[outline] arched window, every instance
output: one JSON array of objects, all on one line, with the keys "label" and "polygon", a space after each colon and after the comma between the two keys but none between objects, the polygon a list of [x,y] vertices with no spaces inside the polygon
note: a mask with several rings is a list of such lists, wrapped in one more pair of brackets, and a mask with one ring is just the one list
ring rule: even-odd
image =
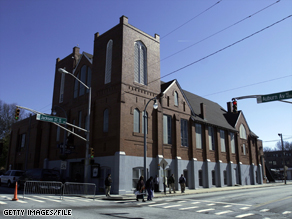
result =
[{"label": "arched window", "polygon": [[111,77],[112,61],[112,54],[113,40],[109,40],[108,45],[107,43],[106,58],[105,75],[105,84],[110,83],[111,81]]},{"label": "arched window", "polygon": [[240,134],[240,138],[243,139],[247,139],[246,130],[243,124],[240,125],[240,131],[239,129]]},{"label": "arched window", "polygon": [[103,114],[104,119],[103,124],[103,132],[108,132],[108,127],[109,113],[108,109],[105,109],[104,112],[104,116]]},{"label": "arched window", "polygon": [[[89,87],[91,87],[91,70],[89,66],[83,65],[81,69],[76,75],[76,77]],[[87,92],[88,94],[89,90],[77,80],[75,78],[74,85],[74,98],[77,98],[78,94],[81,96],[85,94],[85,90],[86,90],[86,94]]]},{"label": "arched window", "polygon": [[134,58],[134,81],[142,84],[147,85],[147,53],[145,45],[140,41],[136,41],[134,47],[135,47]]},{"label": "arched window", "polygon": [[[85,65],[83,65],[81,69],[81,73],[80,78],[81,81],[86,84],[86,74],[87,66]],[[85,93],[85,89],[86,89],[81,83],[79,86],[79,96],[84,95]]]},{"label": "arched window", "polygon": [[175,90],[174,95],[174,105],[177,106],[178,106],[178,94]]},{"label": "arched window", "polygon": [[140,132],[140,112],[137,108],[135,109],[134,110],[134,132],[140,133],[138,132]]}]

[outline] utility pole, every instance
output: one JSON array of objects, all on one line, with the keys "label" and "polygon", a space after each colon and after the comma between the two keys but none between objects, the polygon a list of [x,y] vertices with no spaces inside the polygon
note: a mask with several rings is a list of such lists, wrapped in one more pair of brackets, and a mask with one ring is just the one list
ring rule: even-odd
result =
[{"label": "utility pole", "polygon": [[287,184],[286,181],[286,174],[285,159],[285,155],[283,142],[282,133],[277,134],[279,135],[281,139],[282,151],[283,166],[284,177],[285,183],[286,184]]}]

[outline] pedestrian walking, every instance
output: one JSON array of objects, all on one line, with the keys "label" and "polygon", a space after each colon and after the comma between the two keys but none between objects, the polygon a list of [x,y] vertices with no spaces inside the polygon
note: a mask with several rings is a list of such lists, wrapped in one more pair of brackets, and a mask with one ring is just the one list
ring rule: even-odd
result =
[{"label": "pedestrian walking", "polygon": [[166,187],[168,186],[167,182],[167,178],[165,175],[163,178],[164,194],[166,195]]},{"label": "pedestrian walking", "polygon": [[153,181],[154,183],[154,192],[160,192],[159,189],[159,178],[157,174]]},{"label": "pedestrian walking", "polygon": [[112,184],[111,174],[108,174],[107,178],[105,180],[106,196],[106,197],[110,197],[111,184]]},{"label": "pedestrian walking", "polygon": [[181,188],[181,193],[184,193],[185,191],[186,183],[186,179],[182,173],[180,179],[179,177],[179,181]]},{"label": "pedestrian walking", "polygon": [[148,194],[147,201],[152,201],[153,195],[153,189],[154,185],[153,181],[153,177],[152,176],[146,181],[146,185],[145,186]]},{"label": "pedestrian walking", "polygon": [[145,202],[144,197],[143,190],[145,189],[144,178],[145,177],[141,176],[137,184],[136,191],[137,189],[136,193],[137,191],[136,195],[136,199],[137,201],[142,198],[142,201]]},{"label": "pedestrian walking", "polygon": [[171,174],[171,176],[169,176],[168,180],[169,192],[170,194],[172,189],[174,193],[176,193],[175,188],[175,181],[174,174]]}]

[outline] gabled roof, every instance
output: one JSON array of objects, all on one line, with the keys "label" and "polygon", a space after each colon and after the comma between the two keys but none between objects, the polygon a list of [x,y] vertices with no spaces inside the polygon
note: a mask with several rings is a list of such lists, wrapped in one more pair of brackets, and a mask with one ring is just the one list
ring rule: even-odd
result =
[{"label": "gabled roof", "polygon": [[[194,94],[182,89],[181,88],[176,80],[174,80],[166,83],[165,82],[161,82],[161,92],[165,92],[168,88],[168,87],[172,85],[174,81],[178,84],[178,86],[181,90],[182,93],[187,101],[189,106],[190,106],[192,113],[192,118],[195,122],[204,123],[220,127],[226,129],[234,131],[238,131],[230,124],[224,114],[228,114],[227,111],[218,104],[214,102]],[[206,107],[206,119],[203,119],[201,115],[201,111],[200,104],[203,103]]]},{"label": "gabled roof", "polygon": [[73,74],[74,74],[76,69],[78,68],[79,64],[83,57],[85,57],[92,65],[92,61],[93,55],[89,54],[90,53],[83,52],[79,59],[78,58],[77,63],[75,69],[73,70]]}]

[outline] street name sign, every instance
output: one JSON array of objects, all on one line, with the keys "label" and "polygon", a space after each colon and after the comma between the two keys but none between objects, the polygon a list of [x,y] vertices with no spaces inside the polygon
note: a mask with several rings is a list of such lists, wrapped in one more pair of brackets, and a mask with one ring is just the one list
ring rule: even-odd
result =
[{"label": "street name sign", "polygon": [[292,90],[290,91],[288,91],[279,93],[275,93],[266,95],[262,95],[257,98],[257,103],[261,103],[273,101],[277,101],[285,99],[289,99],[292,98]]},{"label": "street name sign", "polygon": [[36,119],[41,121],[52,122],[62,124],[66,124],[67,120],[66,118],[57,117],[48,115],[37,114]]}]

